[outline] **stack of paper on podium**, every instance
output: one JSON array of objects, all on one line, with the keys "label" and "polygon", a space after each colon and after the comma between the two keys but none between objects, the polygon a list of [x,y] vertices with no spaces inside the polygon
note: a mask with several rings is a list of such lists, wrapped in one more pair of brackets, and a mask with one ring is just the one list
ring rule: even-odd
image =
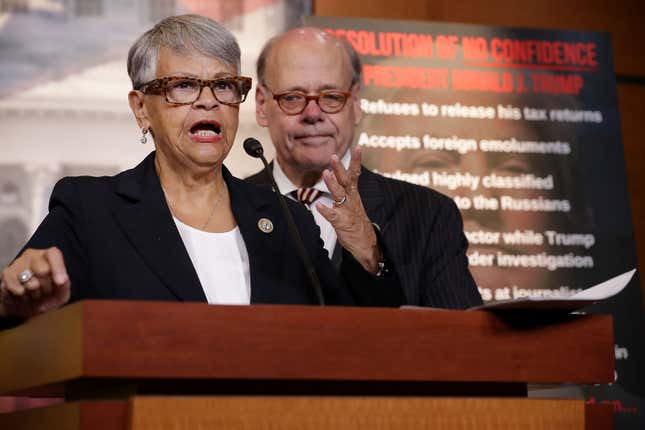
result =
[{"label": "stack of paper on podium", "polygon": [[636,271],[636,268],[586,289],[578,293],[565,297],[560,296],[556,297],[527,297],[498,301],[471,308],[471,310],[544,310],[575,311],[591,304],[605,300],[614,296],[622,291],[632,278]]}]

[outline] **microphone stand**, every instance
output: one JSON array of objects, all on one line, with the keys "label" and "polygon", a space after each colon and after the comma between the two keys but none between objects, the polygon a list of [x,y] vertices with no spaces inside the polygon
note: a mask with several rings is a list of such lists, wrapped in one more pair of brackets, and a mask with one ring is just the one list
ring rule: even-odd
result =
[{"label": "microphone stand", "polygon": [[325,303],[319,279],[313,265],[305,248],[301,237],[294,220],[291,212],[288,208],[286,201],[279,189],[270,170],[263,152],[263,148],[261,144],[257,139],[251,137],[244,140],[243,146],[247,154],[255,158],[260,158],[264,165],[264,169],[270,180],[272,186],[277,196],[283,215],[287,222],[288,229],[293,241],[295,242],[299,256],[305,268],[309,282],[315,293],[320,306],[324,306]]}]

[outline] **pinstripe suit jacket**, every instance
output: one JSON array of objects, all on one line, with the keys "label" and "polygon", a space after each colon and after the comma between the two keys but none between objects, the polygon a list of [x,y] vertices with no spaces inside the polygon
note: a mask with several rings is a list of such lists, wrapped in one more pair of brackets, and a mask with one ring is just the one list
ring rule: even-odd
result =
[{"label": "pinstripe suit jacket", "polygon": [[[468,244],[464,234],[461,214],[451,199],[435,190],[388,178],[374,173],[363,167],[359,178],[358,187],[368,217],[381,227],[381,240],[387,255],[401,282],[407,304],[411,305],[458,309],[467,308],[483,303],[469,270],[466,252]],[[246,179],[256,184],[269,186],[269,180],[262,171]],[[341,254],[338,244],[333,257],[338,258]]]}]

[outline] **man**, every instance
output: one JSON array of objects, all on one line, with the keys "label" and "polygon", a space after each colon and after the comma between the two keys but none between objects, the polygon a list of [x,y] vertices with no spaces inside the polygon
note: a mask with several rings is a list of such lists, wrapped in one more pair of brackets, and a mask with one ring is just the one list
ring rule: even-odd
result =
[{"label": "man", "polygon": [[[407,304],[448,308],[465,308],[482,303],[469,269],[466,254],[467,242],[463,233],[461,215],[451,199],[433,190],[394,180],[373,173],[360,166],[360,147],[353,148],[355,129],[361,118],[360,99],[361,65],[359,57],[350,45],[317,28],[298,28],[285,33],[269,41],[262,51],[257,63],[256,118],[260,126],[267,127],[276,150],[276,159],[271,168],[281,192],[304,202],[311,210],[326,247],[337,266],[342,259],[353,258],[374,275],[382,277],[387,270],[397,275],[405,293]],[[247,180],[260,184],[268,184],[268,177],[262,171]]]}]

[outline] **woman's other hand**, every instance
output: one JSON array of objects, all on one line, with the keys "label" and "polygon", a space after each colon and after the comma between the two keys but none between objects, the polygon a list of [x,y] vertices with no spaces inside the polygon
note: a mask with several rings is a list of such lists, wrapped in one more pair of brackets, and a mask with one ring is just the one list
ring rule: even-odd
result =
[{"label": "woman's other hand", "polygon": [[45,249],[26,249],[21,255],[2,271],[0,278],[0,317],[7,318],[27,319],[33,316],[58,308],[69,301],[71,283],[64,262],[63,255],[59,249],[55,247]]}]

